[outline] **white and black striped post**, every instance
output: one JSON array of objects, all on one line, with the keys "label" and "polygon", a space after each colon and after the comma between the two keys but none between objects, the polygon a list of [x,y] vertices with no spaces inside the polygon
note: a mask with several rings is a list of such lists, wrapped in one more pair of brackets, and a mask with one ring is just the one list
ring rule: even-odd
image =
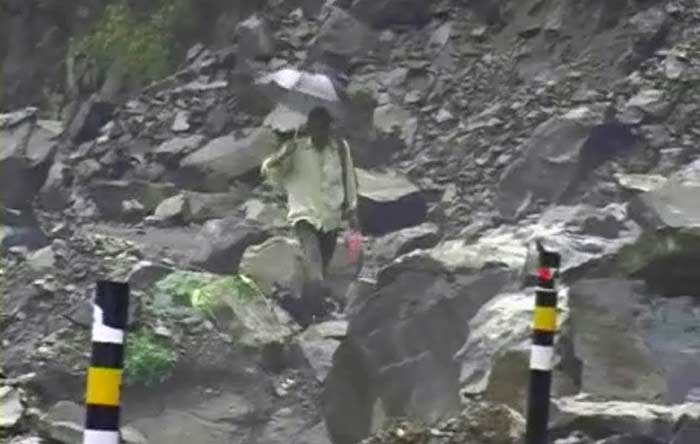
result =
[{"label": "white and black striped post", "polygon": [[85,398],[86,408],[86,418],[83,444],[120,444],[120,396],[122,372],[124,359],[124,343],[128,317],[129,291],[128,284],[109,281],[98,281],[93,309],[94,313],[92,332],[92,348],[91,361],[87,373],[86,394]]},{"label": "white and black striped post", "polygon": [[532,348],[531,347],[530,368],[529,393],[527,411],[526,444],[547,444],[547,429],[549,417],[550,395],[554,357],[554,340],[557,322],[556,316],[557,298],[556,280],[558,276],[560,264],[560,255],[555,252],[545,250],[538,241],[539,264],[536,273],[537,281],[535,307],[533,317]]}]

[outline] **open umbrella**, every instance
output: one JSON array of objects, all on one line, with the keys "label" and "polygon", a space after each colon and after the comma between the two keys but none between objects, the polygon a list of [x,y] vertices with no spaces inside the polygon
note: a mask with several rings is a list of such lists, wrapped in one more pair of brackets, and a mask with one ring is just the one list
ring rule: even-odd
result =
[{"label": "open umbrella", "polygon": [[332,77],[325,74],[313,73],[289,68],[285,68],[266,75],[255,81],[256,85],[272,100],[290,109],[307,115],[313,108],[321,106],[327,109],[332,116],[337,119],[342,119],[346,117],[346,106],[342,91],[338,84]]}]

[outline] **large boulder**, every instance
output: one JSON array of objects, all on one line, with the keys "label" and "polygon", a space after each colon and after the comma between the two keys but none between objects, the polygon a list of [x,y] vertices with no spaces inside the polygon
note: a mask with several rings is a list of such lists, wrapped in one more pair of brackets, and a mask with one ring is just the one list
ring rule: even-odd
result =
[{"label": "large boulder", "polygon": [[39,195],[41,206],[46,209],[52,211],[61,211],[68,207],[70,203],[70,187],[72,178],[70,170],[67,165],[61,162],[55,162],[48,171],[46,180],[40,191]]},{"label": "large boulder", "polygon": [[415,137],[418,129],[418,119],[408,111],[398,106],[389,103],[380,106],[375,109],[373,113],[373,122],[374,126],[373,139],[371,145],[371,149],[376,151],[381,150],[392,153],[404,148],[412,148],[415,141]]},{"label": "large boulder", "polygon": [[273,55],[275,47],[274,36],[271,32],[266,22],[257,15],[252,15],[237,26],[238,42],[238,53],[243,58],[264,59],[268,59]]},{"label": "large boulder", "polygon": [[697,203],[700,192],[700,161],[696,161],[672,177],[661,186],[639,195],[630,205],[630,211],[633,216],[646,230],[644,234],[637,242],[621,251],[618,261],[618,266],[625,274],[643,279],[657,291],[667,296],[682,295],[699,295],[700,278],[695,271],[700,267],[700,207]]},{"label": "large boulder", "polygon": [[570,298],[574,352],[583,364],[581,382],[583,391],[619,399],[638,400],[650,400],[680,403],[692,398],[692,393],[700,387],[700,313],[691,297],[664,299],[656,297],[639,281],[629,281],[613,279],[588,279],[577,282],[570,290]]},{"label": "large boulder", "polygon": [[597,402],[581,397],[559,398],[553,402],[550,426],[552,437],[566,436],[574,430],[582,431],[595,439],[603,439],[610,436],[627,434],[636,436],[656,439],[662,442],[670,442],[681,424],[689,420],[700,420],[700,404],[670,405],[649,404],[619,401]]},{"label": "large boulder", "polygon": [[[480,395],[491,401],[503,403],[520,412],[524,412],[528,389],[532,315],[534,307],[534,288],[530,288],[526,292],[504,293],[497,296],[484,305],[469,322],[469,337],[464,345],[455,356],[461,364],[460,382],[462,395],[468,398]],[[576,392],[574,381],[578,375],[570,357],[569,337],[560,334],[555,347],[556,352],[552,392],[554,396],[570,395]],[[567,292],[563,289],[559,294],[557,323],[559,332],[569,319],[569,312]]]},{"label": "large boulder", "polygon": [[[438,258],[452,270],[478,270],[494,266],[505,267],[517,273],[531,267],[535,257],[533,249],[534,241],[538,239],[544,240],[548,248],[558,251],[562,258],[561,270],[564,275],[576,276],[588,270],[598,272],[601,268],[606,272],[605,265],[612,260],[622,247],[633,242],[639,237],[640,228],[628,218],[625,206],[617,204],[611,204],[603,208],[595,208],[585,205],[552,207],[539,216],[527,218],[517,225],[503,225],[486,231],[477,239],[473,241],[458,239],[446,240],[428,251],[430,256]],[[424,253],[414,252],[399,258],[400,261],[411,261],[416,257],[421,258]]]},{"label": "large boulder", "polygon": [[352,5],[351,12],[373,26],[379,28],[397,24],[407,24],[416,25],[425,23],[430,17],[431,4],[422,0],[355,0]]},{"label": "large boulder", "polygon": [[582,363],[581,385],[583,391],[616,399],[639,401],[658,401],[663,399],[668,389],[662,365],[658,357],[647,344],[640,330],[637,315],[640,311],[648,311],[648,307],[644,308],[643,296],[637,283],[612,279],[590,279],[575,283],[570,290],[570,298],[574,351]]},{"label": "large boulder", "polygon": [[0,430],[12,429],[16,426],[24,415],[25,409],[22,399],[24,395],[20,389],[7,386],[0,386],[0,398],[1,404],[0,411],[3,413],[0,416]]},{"label": "large boulder", "polygon": [[430,223],[425,223],[420,225],[403,229],[393,233],[388,234],[379,238],[374,245],[375,257],[380,263],[389,263],[398,257],[416,250],[433,248],[437,245],[440,239],[440,230],[437,225]]},{"label": "large boulder", "polygon": [[55,144],[54,139],[57,134],[37,124],[35,110],[31,108],[26,110],[8,114],[0,114],[0,138],[2,145],[0,152],[0,200],[4,206],[14,208],[29,208],[39,190],[44,183],[55,152]]},{"label": "large boulder", "polygon": [[349,13],[338,7],[331,6],[326,9],[324,21],[317,35],[311,43],[311,58],[325,62],[328,66],[343,70],[349,66],[352,59],[366,55],[374,45],[375,38],[370,28]]},{"label": "large boulder", "polygon": [[[617,154],[635,146],[635,139],[625,125],[604,123],[605,106],[592,107],[583,106],[571,110],[563,115],[550,118],[535,129],[531,137],[520,146],[518,151],[523,153],[522,157],[505,170],[499,183],[497,205],[501,215],[507,218],[515,218],[528,210],[532,205],[541,200],[549,203],[561,201],[574,193],[577,187],[590,171],[601,163]],[[539,174],[531,174],[535,170]]]},{"label": "large boulder", "polygon": [[242,257],[239,269],[240,273],[252,278],[266,295],[272,295],[275,290],[282,289],[290,291],[296,295],[300,294],[305,277],[303,254],[297,242],[283,237],[272,237],[261,244],[248,247]]},{"label": "large boulder", "polygon": [[425,196],[417,186],[404,176],[391,172],[382,173],[369,171],[357,168],[359,200],[358,207],[360,222],[365,232],[376,235],[381,235],[404,228],[421,224],[427,216],[427,204]]},{"label": "large boulder", "polygon": [[192,264],[210,272],[227,274],[237,272],[242,255],[248,247],[261,243],[270,235],[258,226],[234,217],[227,218],[211,220],[205,223],[197,237],[200,246],[190,259]]},{"label": "large boulder", "polygon": [[332,441],[339,444],[354,443],[383,426],[387,417],[411,417],[430,422],[459,411],[459,368],[453,358],[468,336],[468,321],[488,299],[500,291],[509,279],[511,273],[501,270],[491,270],[480,273],[450,273],[447,267],[426,257],[425,262],[432,262],[432,268],[419,264],[393,264],[380,279],[380,288],[375,296],[366,302],[351,320],[346,338],[336,352],[332,368],[326,380],[323,396],[323,411]]},{"label": "large boulder", "polygon": [[256,169],[262,164],[263,160],[278,148],[277,138],[272,129],[265,127],[261,127],[246,137],[240,138],[232,134],[214,139],[201,148],[181,160],[177,183],[183,186],[200,191],[223,192],[227,190],[232,181]]}]

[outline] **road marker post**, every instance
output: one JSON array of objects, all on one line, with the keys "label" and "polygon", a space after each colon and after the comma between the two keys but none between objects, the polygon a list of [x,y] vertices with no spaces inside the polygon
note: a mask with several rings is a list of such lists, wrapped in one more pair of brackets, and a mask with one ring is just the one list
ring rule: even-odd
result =
[{"label": "road marker post", "polygon": [[83,444],[120,444],[120,399],[121,383],[124,360],[124,347],[128,317],[129,293],[129,284],[102,280],[97,282],[95,298],[93,306],[92,349],[90,365],[87,371],[85,396],[86,414]]},{"label": "road marker post", "polygon": [[536,247],[539,255],[536,276],[537,286],[535,292],[535,307],[533,315],[529,385],[527,411],[526,444],[547,444],[547,431],[549,418],[550,396],[554,355],[554,340],[557,324],[556,312],[557,308],[557,282],[561,259],[558,253],[551,251],[546,251],[539,241]]}]

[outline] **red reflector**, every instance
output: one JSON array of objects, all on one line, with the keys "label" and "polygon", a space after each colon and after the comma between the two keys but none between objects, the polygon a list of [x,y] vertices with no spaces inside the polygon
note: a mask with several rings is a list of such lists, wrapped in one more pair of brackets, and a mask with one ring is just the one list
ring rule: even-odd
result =
[{"label": "red reflector", "polygon": [[545,267],[539,267],[537,271],[537,275],[538,279],[546,281],[551,280],[551,274],[549,268]]}]

